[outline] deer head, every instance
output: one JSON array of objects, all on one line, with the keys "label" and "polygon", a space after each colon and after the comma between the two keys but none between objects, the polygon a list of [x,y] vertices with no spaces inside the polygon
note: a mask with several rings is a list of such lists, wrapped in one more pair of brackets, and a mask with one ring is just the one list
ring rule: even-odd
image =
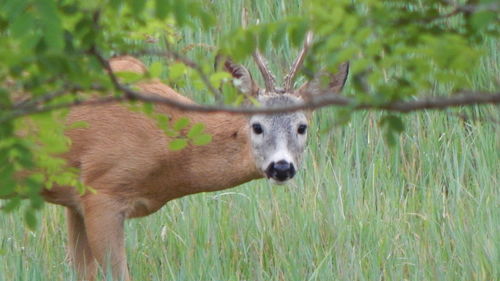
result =
[{"label": "deer head", "polygon": [[[289,113],[269,114],[262,114],[251,116],[249,120],[250,139],[257,168],[269,179],[276,183],[282,184],[293,178],[300,165],[306,143],[308,122],[311,114],[303,110]],[[232,75],[234,84],[243,94],[255,97],[263,107],[270,107],[292,105],[299,104],[317,95],[332,94],[338,94],[344,86],[348,74],[349,64],[345,63],[341,65],[336,73],[321,71],[312,79],[294,90],[294,80],[305,59],[306,54],[312,43],[313,37],[312,33],[308,32],[304,41],[303,47],[292,64],[288,73],[283,79],[284,83],[283,87],[276,87],[276,80],[268,68],[266,61],[257,48],[253,53],[253,57],[264,80],[265,88],[258,87],[250,73],[244,66],[235,63],[227,58],[224,63],[224,69]],[[244,26],[246,26],[246,12],[244,11],[242,17]]]}]

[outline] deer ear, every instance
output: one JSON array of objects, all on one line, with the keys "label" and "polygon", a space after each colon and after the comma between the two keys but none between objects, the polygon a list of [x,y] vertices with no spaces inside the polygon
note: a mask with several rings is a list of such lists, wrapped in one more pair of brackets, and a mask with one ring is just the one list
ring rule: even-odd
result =
[{"label": "deer ear", "polygon": [[216,69],[220,65],[226,71],[232,75],[233,79],[233,83],[238,90],[242,93],[246,95],[255,96],[258,94],[258,87],[254,81],[249,71],[242,65],[234,63],[231,59],[227,58],[222,58],[218,56],[216,59]]},{"label": "deer ear", "polygon": [[302,85],[296,92],[296,94],[306,99],[310,98],[317,95],[321,95],[327,93],[339,94],[343,88],[345,84],[348,75],[349,69],[349,63],[347,62],[341,64],[338,69],[337,73],[332,73],[324,71],[321,71],[315,75],[315,77],[311,80]]}]

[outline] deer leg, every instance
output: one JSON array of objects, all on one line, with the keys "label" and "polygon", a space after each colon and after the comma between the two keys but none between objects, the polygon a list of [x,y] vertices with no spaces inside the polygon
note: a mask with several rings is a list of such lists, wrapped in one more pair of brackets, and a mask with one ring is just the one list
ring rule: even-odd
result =
[{"label": "deer leg", "polygon": [[106,275],[111,272],[113,280],[130,280],[127,265],[124,241],[124,211],[114,199],[103,195],[95,194],[87,197],[84,201],[84,218],[87,235],[90,247],[94,256],[100,265]]},{"label": "deer leg", "polygon": [[83,218],[78,212],[71,208],[67,208],[68,245],[68,256],[78,275],[79,280],[94,280],[97,270],[95,258],[92,254],[88,241]]}]

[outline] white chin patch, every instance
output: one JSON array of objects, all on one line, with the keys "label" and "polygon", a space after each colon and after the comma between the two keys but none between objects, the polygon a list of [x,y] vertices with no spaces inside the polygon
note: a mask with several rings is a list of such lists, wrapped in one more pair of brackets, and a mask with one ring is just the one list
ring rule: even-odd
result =
[{"label": "white chin patch", "polygon": [[269,178],[269,179],[272,184],[279,185],[284,185],[290,181],[290,179],[288,179],[284,181],[279,181],[272,178]]}]

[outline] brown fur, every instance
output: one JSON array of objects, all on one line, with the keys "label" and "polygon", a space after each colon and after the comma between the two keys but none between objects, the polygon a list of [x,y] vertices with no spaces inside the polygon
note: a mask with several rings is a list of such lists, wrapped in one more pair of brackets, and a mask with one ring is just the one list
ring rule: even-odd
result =
[{"label": "brown fur", "polygon": [[[188,113],[163,105],[156,105],[156,113],[165,114],[174,121],[184,115],[190,118],[191,124],[201,122],[205,124],[207,132],[213,136],[213,142],[204,146],[190,146],[180,151],[172,151],[168,149],[168,144],[171,140],[156,124],[154,120],[141,113],[131,111],[124,105],[115,104],[111,105],[86,106],[73,109],[68,116],[68,122],[85,121],[89,126],[70,130],[66,133],[72,143],[70,150],[64,157],[70,165],[80,169],[80,179],[98,192],[79,195],[74,188],[59,186],[42,192],[47,201],[66,206],[68,211],[69,254],[81,279],[94,280],[98,263],[103,269],[111,268],[114,278],[129,280],[124,245],[124,220],[128,218],[146,216],[160,209],[167,201],[193,193],[212,191],[233,187],[261,176],[254,163],[248,136],[249,132],[246,117],[221,113],[208,114]],[[138,85],[142,92],[163,96],[185,102],[193,102],[159,81],[153,80]],[[110,63],[113,71],[127,71],[143,73],[148,69],[137,59],[126,56],[111,59]]]}]

